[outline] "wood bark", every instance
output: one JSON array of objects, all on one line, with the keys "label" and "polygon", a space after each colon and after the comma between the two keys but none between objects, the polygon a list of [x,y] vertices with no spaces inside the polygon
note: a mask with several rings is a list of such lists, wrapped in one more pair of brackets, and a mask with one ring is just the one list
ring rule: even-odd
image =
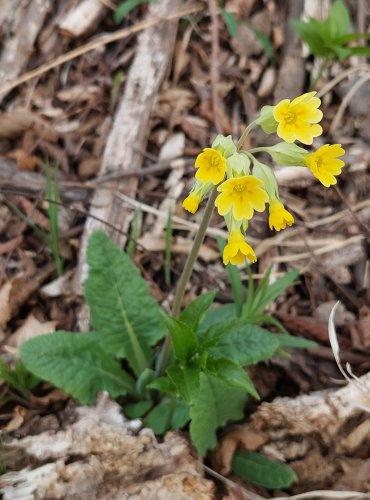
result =
[{"label": "wood bark", "polygon": [[76,7],[71,10],[59,21],[58,26],[63,32],[72,37],[77,37],[85,35],[91,31],[107,10],[106,8],[101,0],[82,0]]},{"label": "wood bark", "polygon": [[[0,24],[5,41],[2,47],[0,58],[0,87],[7,82],[16,78],[26,66],[29,59],[34,50],[34,44],[41,28],[50,9],[50,4],[49,0],[2,0],[0,10]],[[0,96],[0,103],[6,94],[5,93]]]},{"label": "wood bark", "polygon": [[[161,84],[171,61],[174,45],[177,25],[176,21],[164,21],[141,33],[138,38],[138,44],[136,54],[128,75],[124,92],[118,107],[103,156],[100,172],[100,176],[112,174],[134,168],[140,168],[142,161],[142,152],[145,148],[149,130],[148,126],[151,111]],[[109,233],[116,243],[123,247],[126,241],[129,228],[134,212],[130,212],[115,195],[111,190],[107,190],[102,187],[96,190],[91,203],[90,214],[96,218],[88,217],[82,239],[79,261],[76,277],[77,290],[80,290],[85,277],[83,272],[86,252],[87,242],[92,231],[101,227]],[[149,17],[161,17],[179,8],[180,0],[162,0],[151,5],[148,12]],[[137,185],[137,177],[117,181],[117,190],[124,188],[126,194],[135,197]],[[118,228],[120,232],[111,229],[95,218],[105,221]]]}]

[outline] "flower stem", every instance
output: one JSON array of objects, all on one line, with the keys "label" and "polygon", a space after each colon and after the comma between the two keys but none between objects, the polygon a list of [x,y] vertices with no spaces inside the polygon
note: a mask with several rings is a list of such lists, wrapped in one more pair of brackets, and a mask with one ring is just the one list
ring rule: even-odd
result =
[{"label": "flower stem", "polygon": [[257,124],[257,120],[252,122],[246,127],[246,128],[238,141],[237,146],[237,151],[240,151],[247,137],[251,131]]},{"label": "flower stem", "polygon": [[[180,314],[181,306],[185,293],[186,286],[189,280],[201,246],[203,242],[214,208],[215,200],[217,196],[217,190],[215,187],[210,195],[197,233],[180,278],[177,288],[173,304],[172,313],[172,317],[177,318]],[[158,375],[163,375],[168,363],[171,352],[171,340],[169,334],[168,334],[165,339],[159,358],[157,370]]]},{"label": "flower stem", "polygon": [[251,153],[264,152],[269,153],[269,149],[271,148],[267,147],[257,147],[255,148],[249,149],[248,152]]}]

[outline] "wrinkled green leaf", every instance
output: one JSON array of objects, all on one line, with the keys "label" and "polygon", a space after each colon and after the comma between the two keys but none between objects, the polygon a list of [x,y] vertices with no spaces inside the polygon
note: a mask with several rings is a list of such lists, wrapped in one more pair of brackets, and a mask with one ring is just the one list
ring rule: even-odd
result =
[{"label": "wrinkled green leaf", "polygon": [[85,294],[90,307],[91,315],[91,322],[99,333],[102,348],[107,352],[120,358],[126,357],[137,376],[150,364],[150,347],[157,343],[165,334],[165,327],[159,306],[149,294],[148,286],[128,256],[117,247],[103,231],[95,231],[91,236],[88,244],[87,259],[89,267],[89,273],[85,285]]},{"label": "wrinkled green leaf", "polygon": [[205,455],[206,451],[213,448],[217,445],[216,429],[221,426],[225,425],[229,420],[240,420],[243,416],[243,409],[246,398],[245,390],[236,387],[232,387],[219,378],[209,374],[200,373],[200,385],[197,398],[190,410],[191,423],[190,424],[190,435],[198,451],[201,455]]},{"label": "wrinkled green leaf", "polygon": [[237,312],[234,304],[226,304],[219,306],[215,307],[208,311],[205,317],[200,326],[200,330],[201,336],[211,327],[220,323],[220,322],[225,323],[229,321],[235,320],[238,316],[237,317]]},{"label": "wrinkled green leaf", "polygon": [[122,370],[117,362],[112,360],[111,356],[104,352],[96,341],[96,335],[89,333],[80,333],[76,334],[63,331],[59,331],[52,334],[42,335],[31,339],[23,344],[20,350],[20,355],[23,363],[32,373],[62,389],[84,404],[90,404],[94,402],[97,392],[105,389],[113,398],[133,391],[134,383],[133,379]]},{"label": "wrinkled green leaf", "polygon": [[178,392],[184,400],[188,403],[192,403],[194,399],[197,395],[199,388],[199,384],[200,368],[197,364],[193,363],[186,366],[170,366],[167,371],[168,376],[174,385],[175,385]]},{"label": "wrinkled green leaf", "polygon": [[174,430],[179,429],[185,426],[189,420],[189,407],[182,399],[166,397],[144,418],[144,425],[153,429],[154,433],[157,435],[162,435],[169,430]]},{"label": "wrinkled green leaf", "polygon": [[258,453],[244,451],[235,453],[232,463],[232,468],[233,472],[243,479],[265,487],[273,489],[289,487],[297,478],[297,477],[293,470],[286,465],[275,460],[272,460]]},{"label": "wrinkled green leaf", "polygon": [[207,369],[215,376],[221,379],[229,385],[242,388],[256,399],[260,399],[260,398],[249,376],[245,370],[239,365],[227,359],[216,359],[218,360],[209,359],[207,363]]},{"label": "wrinkled green leaf", "polygon": [[[217,344],[209,348],[209,355],[215,359],[222,358],[227,358],[242,366],[252,365],[271,357],[279,347],[279,341],[275,336],[266,330],[242,320],[237,320],[230,324],[225,325],[223,333],[218,339]],[[219,326],[216,331],[218,333],[221,326]]]},{"label": "wrinkled green leaf", "polygon": [[190,359],[192,355],[196,352],[199,342],[196,333],[186,324],[169,316],[165,315],[164,318],[167,326],[170,333],[174,355],[178,360],[183,361]]},{"label": "wrinkled green leaf", "polygon": [[180,315],[179,320],[183,323],[187,324],[189,328],[196,332],[198,331],[199,324],[202,320],[205,314],[213,302],[217,292],[218,291],[214,290],[203,294],[195,298],[192,302],[187,305]]},{"label": "wrinkled green leaf", "polygon": [[139,418],[145,415],[153,405],[153,402],[148,400],[144,400],[136,403],[128,404],[125,405],[123,409],[124,413],[124,414],[127,418],[134,419]]},{"label": "wrinkled green leaf", "polygon": [[162,377],[160,377],[155,380],[146,386],[150,389],[153,389],[166,394],[171,394],[175,392],[176,388],[176,387],[172,381],[166,376]]}]

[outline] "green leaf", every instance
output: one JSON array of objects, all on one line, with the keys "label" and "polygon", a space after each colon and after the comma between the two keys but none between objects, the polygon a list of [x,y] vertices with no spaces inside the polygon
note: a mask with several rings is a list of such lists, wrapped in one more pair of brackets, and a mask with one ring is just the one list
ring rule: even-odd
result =
[{"label": "green leaf", "polygon": [[117,8],[114,13],[114,21],[117,23],[121,23],[122,21],[133,9],[142,4],[145,3],[145,0],[126,0],[123,2],[121,2]]},{"label": "green leaf", "polygon": [[154,402],[147,400],[143,400],[145,401],[140,401],[136,403],[130,404],[126,404],[123,408],[124,414],[127,418],[134,419],[139,418],[146,414],[152,406]]},{"label": "green leaf", "polygon": [[225,24],[230,36],[234,39],[237,35],[238,27],[237,21],[235,17],[232,13],[222,9],[221,11]]},{"label": "green leaf", "polygon": [[265,487],[273,489],[289,487],[297,478],[297,477],[293,470],[283,463],[270,459],[258,453],[244,451],[235,453],[232,463],[232,468],[233,472],[243,479]]},{"label": "green leaf", "polygon": [[337,38],[335,40],[336,43],[341,45],[350,41],[359,40],[369,40],[370,38],[370,34],[366,33],[352,32],[353,33],[348,33]]},{"label": "green leaf", "polygon": [[350,47],[342,49],[338,55],[339,59],[342,60],[350,56],[354,56],[355,55],[359,56],[370,57],[370,47],[365,47],[359,46],[357,47]]},{"label": "green leaf", "polygon": [[180,315],[179,320],[183,323],[187,324],[189,328],[196,332],[198,331],[199,324],[202,320],[205,314],[213,302],[217,292],[217,290],[214,290],[203,294],[199,296],[186,306]]},{"label": "green leaf", "polygon": [[166,376],[162,377],[160,377],[155,380],[146,386],[150,389],[153,389],[166,394],[171,394],[175,392],[176,391],[176,387],[172,381]]},{"label": "green leaf", "polygon": [[166,431],[178,429],[184,427],[189,420],[189,408],[187,404],[180,399],[165,397],[144,419],[144,425],[153,429],[154,433],[157,435],[163,435]]},{"label": "green leaf", "polygon": [[268,283],[268,279],[271,271],[271,267],[264,277],[257,289],[255,293],[253,307],[253,314],[258,314],[262,313],[264,309],[276,299],[279,295],[293,284],[299,274],[299,269],[293,269],[288,272],[274,282],[270,284]]},{"label": "green leaf", "polygon": [[341,36],[346,35],[350,31],[351,25],[351,20],[347,6],[343,0],[335,0],[330,8],[329,15],[327,19],[327,23],[330,39],[333,40]]},{"label": "green leaf", "polygon": [[246,398],[245,390],[235,387],[231,387],[222,380],[210,374],[200,373],[200,386],[197,398],[190,410],[191,423],[190,426],[190,435],[198,451],[201,455],[205,455],[206,451],[213,448],[217,445],[216,429],[221,426],[225,425],[229,420],[240,420],[243,416],[243,409]]},{"label": "green leaf", "polygon": [[229,385],[242,388],[248,393],[255,398],[259,400],[260,398],[249,376],[243,368],[237,364],[227,359],[220,359],[214,360],[210,358],[207,363],[207,369],[214,375],[221,379]]},{"label": "green leaf", "polygon": [[91,310],[91,322],[99,333],[102,348],[107,352],[121,358],[126,357],[137,376],[150,364],[150,347],[157,343],[165,334],[165,327],[159,307],[149,293],[147,284],[143,279],[129,257],[117,247],[103,231],[95,231],[91,236],[88,244],[87,257],[89,268],[89,273],[85,285],[85,294]]},{"label": "green leaf", "polygon": [[296,337],[292,335],[280,334],[274,334],[274,335],[277,339],[279,341],[280,347],[287,348],[312,348],[317,347],[317,343],[307,339],[299,337]]},{"label": "green leaf", "polygon": [[223,333],[218,340],[217,344],[209,349],[209,355],[216,359],[225,358],[229,359],[242,366],[252,365],[271,357],[279,347],[279,342],[275,335],[257,326],[241,320],[237,320],[232,323],[225,325]]},{"label": "green leaf", "polygon": [[205,318],[202,322],[200,326],[200,333],[203,334],[211,327],[220,323],[221,322],[223,323],[237,319],[237,312],[234,304],[223,304],[225,305],[218,306],[212,309],[207,313]]},{"label": "green leaf", "polygon": [[94,402],[97,392],[105,389],[113,398],[133,391],[134,383],[133,379],[122,370],[117,362],[113,360],[111,356],[104,352],[96,341],[96,335],[89,333],[79,333],[75,334],[63,331],[59,331],[55,333],[39,336],[31,339],[23,344],[20,350],[21,359],[27,369],[42,379],[47,381],[62,389],[84,404],[90,404]]},{"label": "green leaf", "polygon": [[166,371],[170,379],[175,386],[178,392],[184,400],[188,403],[192,403],[195,398],[196,398],[199,388],[200,367],[197,364],[193,363],[186,366],[170,366]]},{"label": "green leaf", "polygon": [[297,31],[300,37],[309,47],[311,53],[317,56],[325,57],[329,57],[332,55],[332,51],[327,49],[325,42],[319,32],[317,26],[313,21],[316,21],[311,19],[309,22],[306,22],[298,20],[291,20],[293,26]]},{"label": "green leaf", "polygon": [[169,316],[163,315],[167,326],[170,333],[174,355],[177,359],[181,361],[185,361],[191,358],[195,353],[198,347],[199,342],[196,333],[186,324]]},{"label": "green leaf", "polygon": [[269,58],[273,65],[275,65],[275,52],[272,44],[270,40],[263,31],[262,31],[258,29],[251,23],[247,21],[243,21],[249,29],[254,32],[254,33],[261,44],[265,52],[265,53]]}]

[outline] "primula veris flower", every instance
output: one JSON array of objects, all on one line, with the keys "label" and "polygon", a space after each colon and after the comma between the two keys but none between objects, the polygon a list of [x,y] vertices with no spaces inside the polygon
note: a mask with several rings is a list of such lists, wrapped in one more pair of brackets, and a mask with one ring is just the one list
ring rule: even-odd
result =
[{"label": "primula veris flower", "polygon": [[193,214],[198,210],[199,205],[201,201],[201,197],[199,193],[190,193],[184,200],[182,204],[182,207],[189,212]]},{"label": "primula veris flower", "polygon": [[318,108],[321,103],[320,99],[315,96],[316,92],[311,92],[302,95],[296,98],[292,101],[285,99],[281,101],[274,107],[273,116],[278,123],[277,130],[277,135],[285,141],[292,144],[296,139],[304,144],[311,145],[314,137],[319,137],[322,133],[322,127],[317,123],[321,121],[323,114]]},{"label": "primula veris flower", "polygon": [[247,257],[252,263],[256,262],[257,258],[255,253],[251,246],[246,242],[243,235],[239,229],[235,229],[237,230],[232,230],[229,236],[227,245],[225,246],[223,254],[223,261],[224,265],[231,263],[232,265],[243,264]]},{"label": "primula veris flower", "polygon": [[263,182],[253,176],[249,175],[241,177],[231,178],[222,183],[217,189],[221,194],[216,198],[215,205],[218,209],[219,214],[223,216],[232,211],[232,216],[239,221],[242,219],[251,219],[255,210],[261,212],[265,210],[265,204],[268,200],[268,196],[266,192],[263,188]]},{"label": "primula veris flower", "polygon": [[343,160],[342,160],[337,157],[344,155],[345,151],[340,144],[327,145],[327,144],[320,147],[316,152],[308,154],[305,158],[305,164],[311,171],[316,178],[326,187],[336,184],[337,182],[336,176],[341,174],[341,170],[345,164]]},{"label": "primula veris flower", "polygon": [[287,225],[290,226],[294,223],[294,219],[291,213],[285,209],[284,205],[277,199],[270,201],[269,214],[269,226],[271,230],[274,229],[279,232],[281,229],[285,229]]},{"label": "primula veris flower", "polygon": [[211,182],[215,185],[222,181],[225,175],[226,171],[226,160],[220,152],[212,148],[205,148],[202,153],[200,153],[196,159],[195,163],[195,167],[198,169],[195,175],[195,177],[205,183]]}]

